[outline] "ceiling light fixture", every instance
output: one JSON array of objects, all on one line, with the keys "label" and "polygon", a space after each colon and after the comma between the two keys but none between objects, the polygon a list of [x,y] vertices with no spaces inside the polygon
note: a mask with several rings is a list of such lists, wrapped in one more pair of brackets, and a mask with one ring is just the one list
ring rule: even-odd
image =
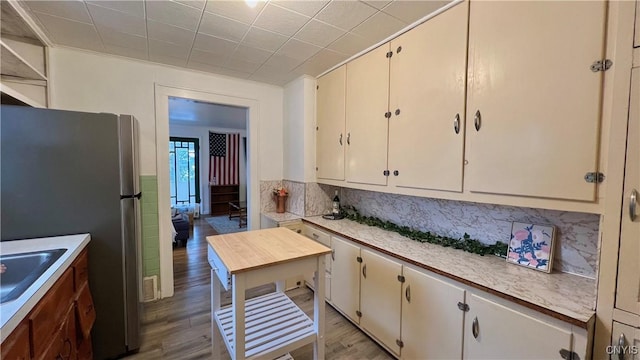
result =
[{"label": "ceiling light fixture", "polygon": [[246,4],[251,8],[255,8],[256,7],[259,0],[245,0]]}]

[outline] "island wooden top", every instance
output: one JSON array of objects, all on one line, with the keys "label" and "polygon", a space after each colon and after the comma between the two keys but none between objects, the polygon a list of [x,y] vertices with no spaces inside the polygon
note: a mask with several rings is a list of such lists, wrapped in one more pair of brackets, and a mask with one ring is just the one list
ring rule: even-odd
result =
[{"label": "island wooden top", "polygon": [[207,241],[220,258],[231,274],[247,271],[309,257],[315,257],[330,253],[331,249],[291,230],[283,227],[218,235],[208,236]]}]

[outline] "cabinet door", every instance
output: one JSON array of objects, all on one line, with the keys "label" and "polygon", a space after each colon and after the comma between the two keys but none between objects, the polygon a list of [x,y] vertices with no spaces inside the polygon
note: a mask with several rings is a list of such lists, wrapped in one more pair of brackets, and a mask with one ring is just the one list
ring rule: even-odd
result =
[{"label": "cabinet door", "polygon": [[606,1],[472,1],[470,5],[467,128],[469,141],[467,151],[468,166],[465,173],[470,191],[586,201],[594,201],[596,194],[596,184],[584,181],[585,174],[597,171],[600,115],[603,72],[593,72],[590,68],[595,61],[603,59]]},{"label": "cabinet door", "polygon": [[30,360],[29,324],[26,321],[19,324],[15,329],[5,340],[0,347],[1,359],[24,360]]},{"label": "cabinet door", "polygon": [[572,333],[559,328],[476,295],[472,293],[467,302],[470,309],[465,316],[464,339],[464,359],[560,359],[559,351],[563,349],[571,351],[572,339]]},{"label": "cabinet door", "polygon": [[344,65],[318,79],[317,88],[317,120],[316,143],[316,155],[317,177],[321,179],[344,180],[344,165],[346,138],[345,129],[346,65]]},{"label": "cabinet door", "polygon": [[434,278],[423,273],[405,266],[402,271],[406,281],[403,285],[402,308],[402,322],[401,337],[404,345],[401,351],[401,358],[409,360],[422,359],[462,359],[462,334],[460,330],[464,325],[464,312],[459,309],[457,304],[465,301],[465,290]]},{"label": "cabinet door", "polygon": [[625,178],[624,183],[620,249],[616,303],[616,307],[632,313],[640,315],[640,263],[638,255],[640,251],[640,68],[635,68],[632,72],[632,86],[628,128]]},{"label": "cabinet door", "polygon": [[456,191],[462,191],[466,69],[468,2],[463,2],[392,41],[391,48],[394,53],[391,59],[390,84],[390,110],[392,114],[389,123],[389,156],[390,184],[401,187]]},{"label": "cabinet door", "polygon": [[360,307],[360,263],[356,260],[360,255],[360,248],[345,240],[340,239],[336,237],[332,237],[331,246],[333,250],[334,258],[332,266],[331,297],[332,303],[355,323],[359,323],[360,319],[356,314]]},{"label": "cabinet door", "polygon": [[387,177],[383,173],[387,168],[388,119],[384,115],[388,112],[389,60],[386,55],[389,50],[389,44],[385,44],[347,64],[346,107],[346,129],[347,133],[346,146],[346,178],[347,182],[383,185],[387,185]]},{"label": "cabinet door", "polygon": [[400,296],[402,283],[398,280],[398,276],[402,274],[402,265],[367,250],[361,249],[362,260],[361,269],[361,314],[360,325],[398,356],[400,349],[396,342],[400,337],[401,300]]},{"label": "cabinet door", "polygon": [[612,359],[629,360],[640,360],[640,328],[636,328],[615,322],[613,323],[612,340],[612,346],[608,352],[613,354]]}]

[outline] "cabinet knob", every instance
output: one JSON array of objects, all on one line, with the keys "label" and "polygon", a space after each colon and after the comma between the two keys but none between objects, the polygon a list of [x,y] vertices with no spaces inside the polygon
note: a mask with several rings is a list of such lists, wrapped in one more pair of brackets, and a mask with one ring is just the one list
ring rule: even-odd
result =
[{"label": "cabinet knob", "polygon": [[626,344],[626,338],[624,334],[625,333],[621,333],[618,340],[618,359],[620,360],[624,360],[624,352],[623,350]]},{"label": "cabinet knob", "polygon": [[393,176],[398,176],[399,175],[399,171],[398,170],[394,170],[393,174],[395,175]]},{"label": "cabinet knob", "polygon": [[364,264],[362,268],[362,273],[364,278],[366,279],[367,275],[366,274],[366,264]]},{"label": "cabinet knob", "polygon": [[395,112],[396,117],[398,114],[399,116],[401,112],[400,109],[396,109]]},{"label": "cabinet knob", "polygon": [[405,290],[405,297],[408,303],[410,303],[411,299],[410,285],[407,285],[406,289]]},{"label": "cabinet knob", "polygon": [[343,137],[343,134],[341,133],[339,137],[339,144],[342,145],[343,145],[343,139],[342,141]]},{"label": "cabinet knob", "polygon": [[481,118],[482,118],[480,110],[477,110],[474,117],[474,124],[476,131],[479,131],[481,126]]},{"label": "cabinet knob", "polygon": [[347,135],[347,139],[346,142],[347,140],[347,145],[350,145],[350,131]]},{"label": "cabinet knob", "polygon": [[629,200],[629,215],[630,219],[632,222],[636,220],[637,216],[637,208],[638,192],[636,189],[632,189],[631,194]]},{"label": "cabinet knob", "polygon": [[477,339],[479,335],[479,322],[477,317],[475,317],[472,323],[472,333],[474,338]]},{"label": "cabinet knob", "polygon": [[460,128],[460,118],[459,114],[456,114],[454,118],[454,130],[456,134],[459,134]]}]

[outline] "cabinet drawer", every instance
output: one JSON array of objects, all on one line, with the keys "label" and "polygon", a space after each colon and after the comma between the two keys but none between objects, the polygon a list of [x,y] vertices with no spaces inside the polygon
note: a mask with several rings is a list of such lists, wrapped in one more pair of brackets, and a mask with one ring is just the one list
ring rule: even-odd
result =
[{"label": "cabinet drawer", "polygon": [[330,239],[330,235],[327,233],[319,230],[311,226],[305,225],[303,225],[303,235],[304,235],[328,247],[332,246],[331,245]]},{"label": "cabinet drawer", "polygon": [[72,266],[74,274],[74,290],[77,291],[83,287],[84,283],[88,282],[88,252],[86,248],[85,248],[73,263]]},{"label": "cabinet drawer", "polygon": [[38,304],[29,317],[29,321],[31,329],[31,343],[33,356],[37,359],[41,357],[46,348],[47,342],[42,339],[50,339],[56,334],[64,320],[65,312],[59,309],[67,309],[72,302],[74,294],[73,287],[73,270],[69,267]]},{"label": "cabinet drawer", "polygon": [[80,291],[76,300],[76,306],[75,306],[79,327],[80,332],[84,339],[90,339],[90,333],[96,319],[96,314],[94,306],[88,284],[86,283]]},{"label": "cabinet drawer", "polygon": [[29,334],[29,327],[27,322],[22,322],[5,340],[2,344],[0,354],[2,359],[13,360],[15,359],[20,360],[26,360],[30,359]]},{"label": "cabinet drawer", "polygon": [[41,357],[36,357],[36,359],[41,360],[66,359],[73,360],[77,359],[76,340],[76,326],[75,315],[73,306],[70,306],[67,312],[64,321],[60,326],[56,328],[56,332],[52,337],[48,338],[50,342],[44,342],[48,347]]},{"label": "cabinet drawer", "polygon": [[288,222],[280,223],[279,226],[287,228],[293,231],[298,233],[302,233],[303,225],[301,222],[297,221],[295,222]]}]

